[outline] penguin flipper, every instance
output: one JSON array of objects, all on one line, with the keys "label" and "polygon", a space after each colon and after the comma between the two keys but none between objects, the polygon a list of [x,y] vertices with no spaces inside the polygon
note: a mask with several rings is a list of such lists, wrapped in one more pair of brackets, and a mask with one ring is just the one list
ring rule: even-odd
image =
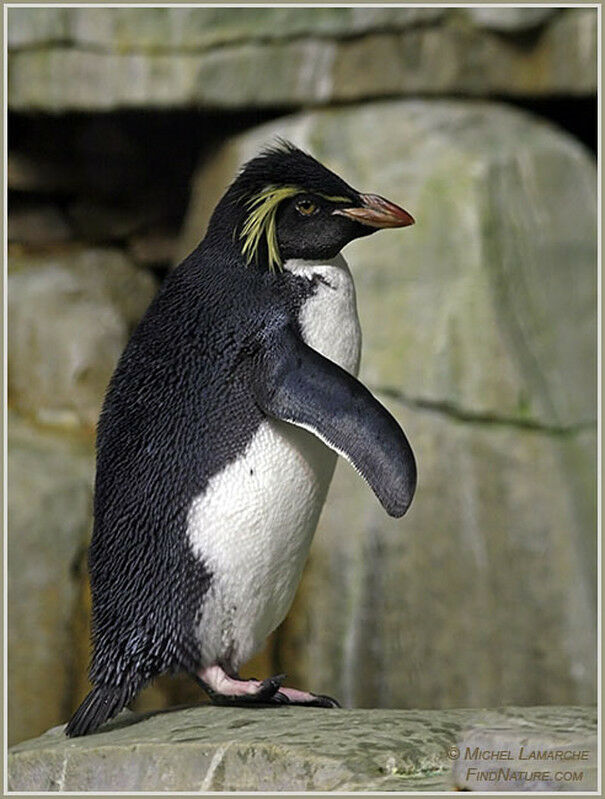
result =
[{"label": "penguin flipper", "polygon": [[257,402],[266,414],[309,430],[335,451],[347,459],[368,483],[389,515],[396,517],[403,516],[411,502],[416,487],[416,463],[410,444],[396,420],[356,378],[303,342],[291,327],[282,327],[267,333],[256,364],[254,389]]}]

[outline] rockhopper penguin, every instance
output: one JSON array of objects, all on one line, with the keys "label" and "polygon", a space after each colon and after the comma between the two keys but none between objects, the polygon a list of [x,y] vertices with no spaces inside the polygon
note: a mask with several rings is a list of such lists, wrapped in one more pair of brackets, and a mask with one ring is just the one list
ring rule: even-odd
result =
[{"label": "rockhopper penguin", "polygon": [[169,275],[128,343],[110,383],[98,426],[93,535],[89,555],[93,610],[92,689],[65,728],[70,737],[90,733],[123,708],[149,680],[166,671],[187,673],[200,683],[215,703],[297,704],[324,707],[337,706],[333,699],[283,686],[283,674],[262,681],[241,679],[237,672],[281,622],[291,606],[339,453],[365,478],[390,516],[401,517],[410,505],[417,481],[413,451],[396,421],[357,379],[361,337],[352,277],[340,250],[350,241],[383,228],[408,226],[415,221],[405,210],[377,195],[361,194],[306,153],[283,141],[247,163],[216,207],[202,243]]}]

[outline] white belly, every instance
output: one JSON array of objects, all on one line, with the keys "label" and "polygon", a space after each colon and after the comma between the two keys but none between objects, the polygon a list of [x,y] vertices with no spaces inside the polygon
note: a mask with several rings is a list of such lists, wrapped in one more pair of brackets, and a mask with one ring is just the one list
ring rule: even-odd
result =
[{"label": "white belly", "polygon": [[[258,650],[288,612],[298,585],[335,466],[336,455],[312,434],[285,422],[266,420],[259,428],[243,455],[210,480],[204,494],[194,500],[189,512],[188,533],[194,554],[205,562],[214,577],[204,602],[199,629],[203,666],[218,662],[235,670]],[[352,373],[358,372],[361,340],[353,283],[345,260],[339,256],[328,264],[289,261],[285,267],[299,274],[320,274],[328,284],[320,282],[316,293],[303,307],[300,319],[303,337],[308,344]]]}]

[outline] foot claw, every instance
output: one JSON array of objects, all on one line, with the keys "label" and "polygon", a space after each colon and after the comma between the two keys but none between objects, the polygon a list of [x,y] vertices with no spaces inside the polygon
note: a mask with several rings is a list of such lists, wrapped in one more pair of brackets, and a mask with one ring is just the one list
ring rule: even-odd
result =
[{"label": "foot claw", "polygon": [[325,695],[315,695],[315,700],[311,706],[319,707],[332,708],[340,708],[341,706],[339,702],[335,699],[329,696]]}]

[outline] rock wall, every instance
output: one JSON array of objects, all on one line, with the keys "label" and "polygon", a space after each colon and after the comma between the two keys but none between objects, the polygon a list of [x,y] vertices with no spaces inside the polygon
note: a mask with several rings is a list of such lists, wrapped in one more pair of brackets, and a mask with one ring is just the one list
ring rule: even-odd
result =
[{"label": "rock wall", "polygon": [[[294,608],[247,674],[283,670],[303,686],[335,694],[350,707],[436,707],[594,701],[595,606],[596,176],[594,158],[580,141],[544,119],[512,107],[513,103],[548,115],[590,145],[594,140],[596,72],[596,11],[592,9],[476,9],[237,9],[13,8],[8,11],[9,57],[9,738],[18,742],[66,719],[87,689],[89,599],[83,560],[90,530],[95,425],[106,383],[128,336],[170,267],[201,239],[209,212],[240,164],[275,134],[288,135],[360,188],[397,199],[417,217],[417,226],[403,233],[384,232],[350,246],[346,253],[355,274],[364,339],[362,378],[403,423],[419,456],[420,482],[415,505],[403,521],[388,521],[365,485],[345,464],[339,465]],[[136,701],[140,710],[199,700],[199,690],[184,679],[162,678]]]},{"label": "rock wall", "polygon": [[60,111],[125,107],[171,107],[195,104],[221,108],[323,104],[407,93],[525,96],[590,92],[596,89],[596,10],[561,11],[556,9],[322,8],[272,8],[260,13],[255,9],[181,9],[161,8],[142,13],[137,9],[55,10],[12,9],[9,15],[9,88],[12,108]]}]

